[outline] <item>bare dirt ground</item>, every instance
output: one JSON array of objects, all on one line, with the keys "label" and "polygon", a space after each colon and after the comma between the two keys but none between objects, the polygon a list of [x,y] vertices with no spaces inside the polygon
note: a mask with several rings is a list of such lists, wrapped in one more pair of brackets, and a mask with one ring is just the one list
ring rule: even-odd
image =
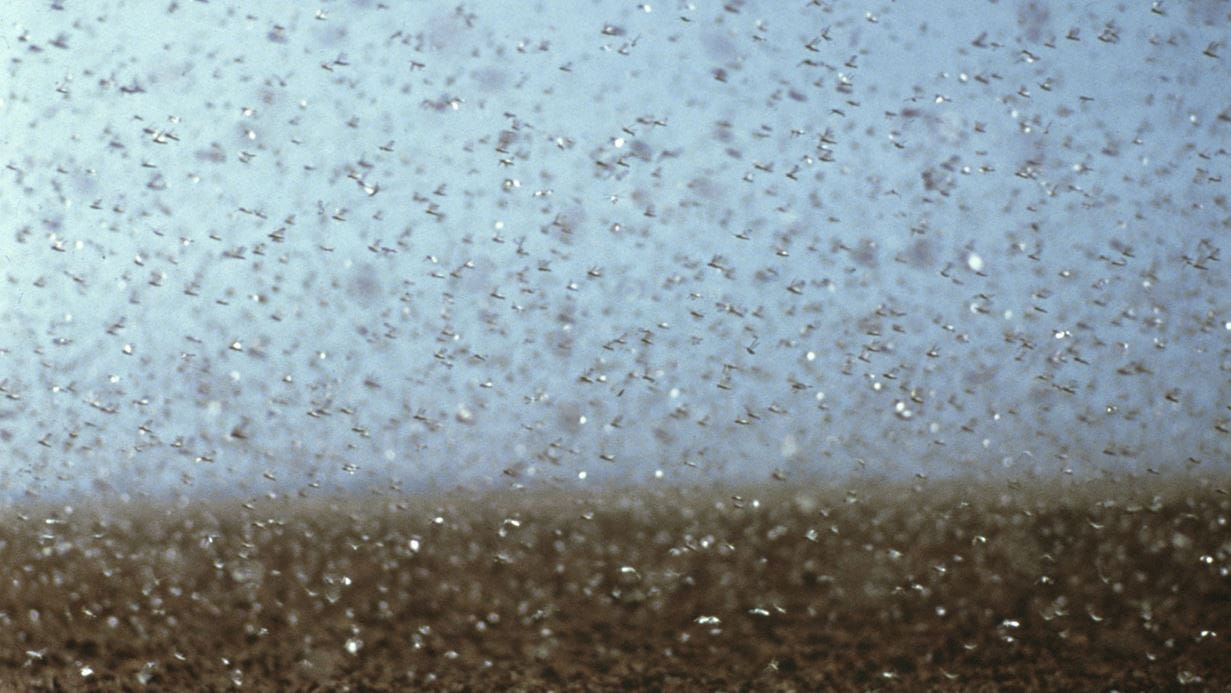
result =
[{"label": "bare dirt ground", "polygon": [[357,500],[260,499],[248,503],[127,507],[26,507],[5,511],[0,533],[0,689],[484,690],[1157,689],[1189,684],[1203,690],[1231,687],[1231,500],[1224,480],[969,486],[931,483],[824,488],[766,487],[589,493],[520,491],[412,500],[379,495]]}]

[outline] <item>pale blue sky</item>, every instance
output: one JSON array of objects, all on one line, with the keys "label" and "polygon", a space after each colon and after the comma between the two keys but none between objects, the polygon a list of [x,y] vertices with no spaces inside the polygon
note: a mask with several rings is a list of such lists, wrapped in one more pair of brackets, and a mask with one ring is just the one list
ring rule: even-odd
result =
[{"label": "pale blue sky", "polygon": [[1231,271],[1224,253],[1230,217],[1224,177],[1231,138],[1226,3],[1044,3],[446,3],[76,2],[10,4],[0,26],[0,219],[0,395],[0,482],[10,494],[287,492],[311,488],[629,482],[876,476],[1224,471],[1231,448]]}]

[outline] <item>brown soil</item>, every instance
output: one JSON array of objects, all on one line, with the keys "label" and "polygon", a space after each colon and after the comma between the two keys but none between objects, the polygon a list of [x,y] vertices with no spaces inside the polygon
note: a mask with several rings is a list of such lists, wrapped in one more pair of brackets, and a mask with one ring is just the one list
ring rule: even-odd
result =
[{"label": "brown soil", "polygon": [[0,532],[0,689],[348,689],[548,690],[1093,689],[1225,688],[1231,684],[1231,499],[1217,482],[1055,483],[1044,487],[939,485],[790,488],[701,489],[591,494],[522,491],[438,499],[274,500],[177,507],[27,508],[6,512]]}]

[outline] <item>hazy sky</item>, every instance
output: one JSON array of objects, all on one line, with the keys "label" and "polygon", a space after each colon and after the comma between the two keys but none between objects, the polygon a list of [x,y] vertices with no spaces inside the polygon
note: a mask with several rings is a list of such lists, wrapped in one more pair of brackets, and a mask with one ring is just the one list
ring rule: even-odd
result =
[{"label": "hazy sky", "polygon": [[1231,141],[1229,2],[1106,3],[570,2],[16,2],[0,18],[0,279],[0,484],[9,494],[269,492],[468,484],[637,482],[828,477],[1225,470],[1231,449],[1231,275],[1227,171]]}]

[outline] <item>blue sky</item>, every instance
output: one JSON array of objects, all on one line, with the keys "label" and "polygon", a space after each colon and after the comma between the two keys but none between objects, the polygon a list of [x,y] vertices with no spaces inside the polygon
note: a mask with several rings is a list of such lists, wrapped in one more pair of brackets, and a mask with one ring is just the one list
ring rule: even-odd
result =
[{"label": "blue sky", "polygon": [[11,4],[0,31],[6,62],[0,77],[0,325],[0,445],[7,451],[0,482],[10,496],[323,492],[340,488],[642,483],[823,478],[1224,471],[1231,447],[1231,275],[1224,252],[1230,219],[1225,182],[1231,129],[1226,3],[714,3],[131,3]]}]

